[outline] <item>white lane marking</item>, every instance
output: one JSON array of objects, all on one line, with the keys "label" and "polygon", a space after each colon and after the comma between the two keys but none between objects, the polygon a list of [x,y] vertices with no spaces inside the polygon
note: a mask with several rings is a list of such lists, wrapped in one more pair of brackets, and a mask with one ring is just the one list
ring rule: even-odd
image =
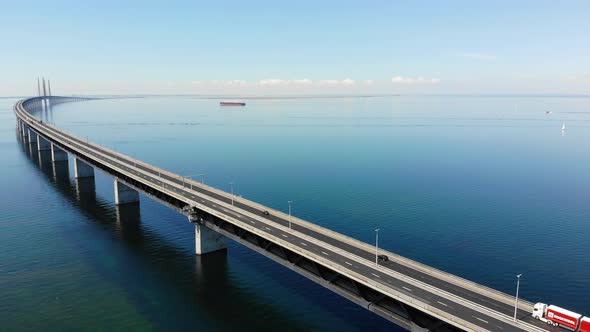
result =
[{"label": "white lane marking", "polygon": [[303,242],[300,242],[302,245],[307,246],[307,244]]},{"label": "white lane marking", "polygon": [[216,204],[212,204],[213,207],[217,207],[217,205]]},{"label": "white lane marking", "polygon": [[372,275],[378,278],[380,278],[380,276],[374,273],[371,273]]},{"label": "white lane marking", "polygon": [[472,316],[475,318],[480,321],[484,322],[485,323],[489,323],[489,322],[485,320],[475,316]]},{"label": "white lane marking", "polygon": [[345,263],[351,266],[353,265],[353,264],[347,261],[345,261]]},{"label": "white lane marking", "polygon": [[327,252],[321,251],[321,253],[327,256],[329,255]]},{"label": "white lane marking", "polygon": [[496,326],[498,329],[502,330],[505,329],[499,326]]},{"label": "white lane marking", "polygon": [[446,307],[448,306],[448,305],[442,302],[438,301],[436,302]]},{"label": "white lane marking", "polygon": [[268,227],[265,227],[266,230],[272,230]]},{"label": "white lane marking", "polygon": [[205,203],[205,200],[202,199],[201,202]]},{"label": "white lane marking", "polygon": [[250,220],[248,220],[251,224],[255,224],[254,221]]},{"label": "white lane marking", "polygon": [[412,290],[411,289],[404,286],[402,288],[408,291],[412,292]]}]

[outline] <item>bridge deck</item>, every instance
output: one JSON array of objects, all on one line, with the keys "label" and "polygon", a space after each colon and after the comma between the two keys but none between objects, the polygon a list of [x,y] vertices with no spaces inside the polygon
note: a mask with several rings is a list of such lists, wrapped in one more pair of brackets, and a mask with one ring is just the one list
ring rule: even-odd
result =
[{"label": "bridge deck", "polygon": [[[390,261],[375,265],[375,247],[294,217],[290,218],[292,227],[288,228],[289,216],[251,201],[230,194],[195,181],[184,179],[177,175],[81,139],[47,124],[41,123],[30,114],[20,101],[15,108],[17,116],[40,134],[57,144],[63,146],[85,158],[108,166],[138,181],[168,194],[186,203],[253,232],[273,242],[297,252],[319,264],[335,269],[354,280],[460,328],[473,331],[559,331],[554,328],[545,326],[531,317],[531,304],[525,301],[520,302],[518,314],[519,321],[515,323],[511,320],[514,312],[513,297],[385,251],[378,250],[390,257]],[[262,214],[265,210],[270,211],[270,215]]]}]

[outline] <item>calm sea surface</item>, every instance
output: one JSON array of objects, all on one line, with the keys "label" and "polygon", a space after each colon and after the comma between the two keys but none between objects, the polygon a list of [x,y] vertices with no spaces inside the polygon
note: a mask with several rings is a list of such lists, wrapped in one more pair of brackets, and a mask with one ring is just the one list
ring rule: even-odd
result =
[{"label": "calm sea surface", "polygon": [[[228,192],[233,180],[236,194],[286,212],[290,199],[296,216],[373,244],[375,226],[380,228],[380,247],[513,295],[517,274],[522,272],[521,295],[529,301],[542,301],[590,315],[590,98],[542,97],[403,97],[247,100],[247,107],[218,107],[219,100],[182,97],[103,100],[60,105],[39,116],[77,135],[182,175],[205,173],[205,182]],[[316,331],[396,331],[392,324],[232,241],[227,254],[195,257],[193,227],[183,217],[142,195],[140,208],[114,206],[112,178],[97,171],[96,183],[73,180],[73,165],[56,167],[17,140],[12,106],[17,99],[0,99],[0,330],[85,330]]]}]

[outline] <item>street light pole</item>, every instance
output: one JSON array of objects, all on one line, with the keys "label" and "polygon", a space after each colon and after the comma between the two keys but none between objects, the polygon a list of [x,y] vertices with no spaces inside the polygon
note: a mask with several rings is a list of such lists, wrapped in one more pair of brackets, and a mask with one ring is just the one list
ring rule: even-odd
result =
[{"label": "street light pole", "polygon": [[[204,173],[199,173],[201,174],[196,174],[186,175],[182,176],[183,180],[183,187],[188,183],[190,187],[191,190],[193,190],[193,177],[198,176],[202,177],[201,178],[201,183],[205,184],[204,183]],[[186,180],[190,180],[190,182],[189,182]]]},{"label": "street light pole", "polygon": [[517,285],[516,292],[515,303],[514,320],[515,322],[517,319],[517,314],[518,304],[519,286],[520,279],[522,275],[523,274],[519,274],[515,277],[517,277]]},{"label": "street light pole", "polygon": [[289,209],[289,227],[291,230],[291,207],[292,201],[288,201]]},{"label": "street light pole", "polygon": [[378,264],[378,233],[380,229],[378,228],[376,228],[375,231],[375,237],[376,235],[375,242],[375,262],[377,266]]}]

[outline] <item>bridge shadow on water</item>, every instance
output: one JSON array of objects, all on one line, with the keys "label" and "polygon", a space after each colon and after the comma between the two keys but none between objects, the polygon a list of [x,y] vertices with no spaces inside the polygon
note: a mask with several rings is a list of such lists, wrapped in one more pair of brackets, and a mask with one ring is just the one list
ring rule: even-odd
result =
[{"label": "bridge shadow on water", "polygon": [[[23,152],[34,167],[58,194],[66,200],[95,226],[89,229],[104,241],[112,242],[113,238],[117,239],[113,245],[116,259],[105,249],[112,249],[104,245],[104,259],[88,253],[81,253],[100,277],[125,291],[124,296],[134,305],[135,309],[160,330],[190,329],[238,331],[304,331],[312,328],[303,317],[294,317],[286,310],[277,308],[264,299],[260,298],[252,291],[244,288],[232,281],[225,252],[213,253],[202,257],[187,253],[185,249],[168,242],[163,236],[142,226],[140,208],[137,204],[117,206],[97,196],[94,178],[80,179],[71,179],[68,162],[51,162],[51,151],[38,151],[36,145],[24,142],[18,137]],[[83,247],[82,239],[73,242]],[[77,236],[68,233],[69,238]]]}]

